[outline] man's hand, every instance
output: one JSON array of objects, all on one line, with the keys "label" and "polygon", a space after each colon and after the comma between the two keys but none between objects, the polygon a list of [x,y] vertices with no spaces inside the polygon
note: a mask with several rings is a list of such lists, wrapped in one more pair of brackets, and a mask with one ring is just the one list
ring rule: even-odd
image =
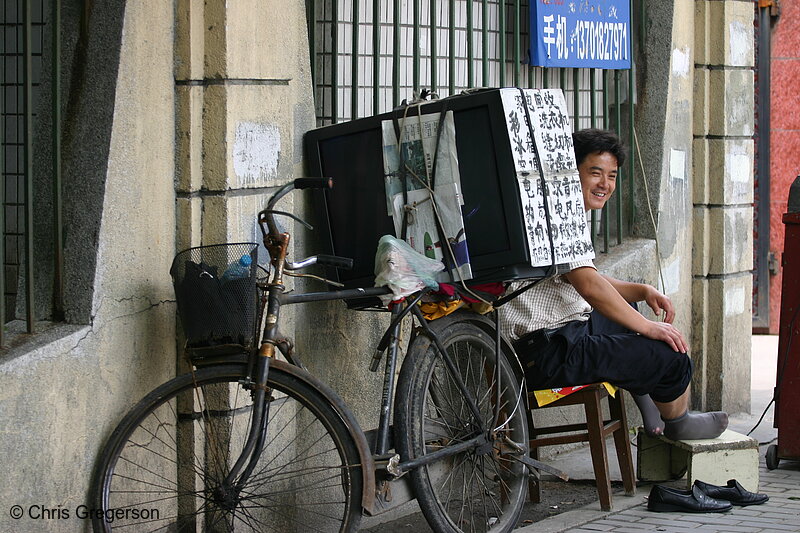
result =
[{"label": "man's hand", "polygon": [[644,299],[647,304],[653,311],[657,317],[661,317],[661,311],[665,311],[663,321],[671,325],[675,316],[675,310],[670,298],[663,294],[652,286],[646,285],[648,289]]},{"label": "man's hand", "polygon": [[[582,297],[596,310],[609,319],[631,330],[649,338],[666,342],[674,351],[684,353],[688,351],[688,345],[680,331],[670,323],[676,315],[670,299],[651,286],[638,283],[622,282],[599,274],[593,267],[580,267],[564,275]],[[666,316],[666,322],[651,321],[634,310],[627,302],[644,300],[657,314],[664,309]]]},{"label": "man's hand", "polygon": [[682,353],[687,353],[689,348],[688,344],[679,330],[669,323],[665,322],[660,322],[650,321],[650,326],[645,331],[641,332],[642,335],[655,340],[660,340],[668,344],[674,351]]}]

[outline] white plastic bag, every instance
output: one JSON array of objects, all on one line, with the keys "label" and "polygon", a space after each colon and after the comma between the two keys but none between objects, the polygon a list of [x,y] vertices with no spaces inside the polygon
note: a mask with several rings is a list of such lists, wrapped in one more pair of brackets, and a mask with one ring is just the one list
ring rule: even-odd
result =
[{"label": "white plastic bag", "polygon": [[393,295],[380,297],[385,305],[392,300],[400,299],[426,287],[438,289],[438,284],[435,279],[436,274],[444,270],[444,264],[440,261],[431,259],[414,250],[408,243],[391,235],[385,235],[379,239],[375,261],[375,287],[388,286],[392,291]]}]

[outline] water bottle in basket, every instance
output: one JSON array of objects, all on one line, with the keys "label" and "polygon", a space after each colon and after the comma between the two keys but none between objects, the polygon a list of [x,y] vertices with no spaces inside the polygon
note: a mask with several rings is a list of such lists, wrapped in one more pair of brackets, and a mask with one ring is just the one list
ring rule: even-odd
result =
[{"label": "water bottle in basket", "polygon": [[230,263],[220,278],[223,283],[237,279],[249,278],[251,273],[252,258],[248,253],[240,257],[238,261]]}]

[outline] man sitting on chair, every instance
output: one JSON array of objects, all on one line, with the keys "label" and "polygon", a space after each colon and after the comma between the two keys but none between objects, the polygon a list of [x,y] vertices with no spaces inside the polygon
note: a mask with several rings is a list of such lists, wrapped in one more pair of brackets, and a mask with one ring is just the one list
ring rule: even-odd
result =
[{"label": "man sitting on chair", "polygon": [[[513,342],[522,361],[529,390],[572,386],[605,381],[630,391],[642,414],[646,430],[652,435],[662,434],[674,440],[716,438],[727,428],[728,418],[725,412],[688,413],[689,387],[693,365],[687,353],[688,346],[681,332],[672,323],[676,312],[670,299],[651,285],[621,281],[598,273],[592,260],[571,263],[559,274],[541,281],[501,307],[503,333]],[[618,168],[624,164],[625,148],[617,135],[606,130],[588,129],[572,134],[586,211],[603,208],[614,191]],[[652,321],[639,314],[631,304],[644,300],[658,317],[663,313],[663,321]],[[507,292],[512,292],[530,282],[521,281],[511,284]]]}]

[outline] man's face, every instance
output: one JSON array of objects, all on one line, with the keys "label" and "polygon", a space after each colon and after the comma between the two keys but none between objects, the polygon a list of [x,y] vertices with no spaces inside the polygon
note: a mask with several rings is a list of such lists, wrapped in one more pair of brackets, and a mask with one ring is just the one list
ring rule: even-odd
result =
[{"label": "man's face", "polygon": [[588,155],[578,167],[586,211],[593,209],[601,209],[608,200],[615,189],[617,173],[617,158],[609,152],[596,152]]}]

